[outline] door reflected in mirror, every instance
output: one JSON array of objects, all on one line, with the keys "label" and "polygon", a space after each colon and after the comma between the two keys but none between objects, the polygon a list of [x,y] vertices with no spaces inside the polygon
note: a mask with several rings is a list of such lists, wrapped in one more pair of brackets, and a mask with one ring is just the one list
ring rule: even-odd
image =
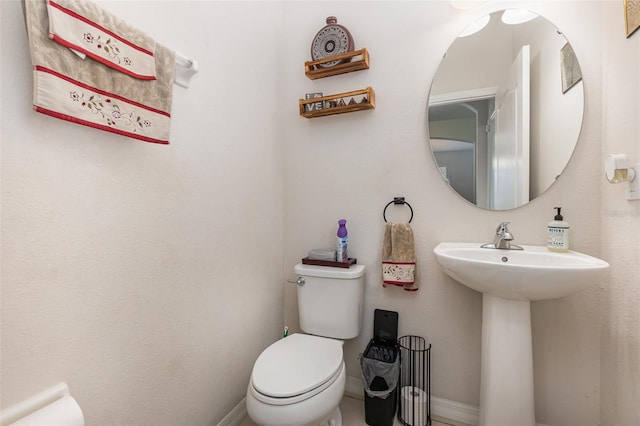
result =
[{"label": "door reflected in mirror", "polygon": [[480,207],[495,210],[505,210],[520,207],[543,193],[552,185],[568,164],[578,139],[582,123],[584,104],[583,84],[581,80],[563,93],[563,53],[567,40],[555,26],[541,16],[530,14],[527,22],[506,25],[503,21],[504,10],[489,15],[489,22],[477,32],[456,39],[446,53],[434,77],[429,98],[428,115],[430,143],[435,161],[446,182],[464,199]]}]

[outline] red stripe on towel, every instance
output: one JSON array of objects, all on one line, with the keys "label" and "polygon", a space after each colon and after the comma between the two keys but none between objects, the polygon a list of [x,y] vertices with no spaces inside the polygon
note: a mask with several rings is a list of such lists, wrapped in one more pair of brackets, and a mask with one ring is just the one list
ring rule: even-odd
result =
[{"label": "red stripe on towel", "polygon": [[383,280],[384,284],[389,284],[398,286],[413,285],[415,281],[407,282],[408,281],[401,282],[403,281],[395,281]]},{"label": "red stripe on towel", "polygon": [[102,125],[77,118],[77,117],[72,116],[53,111],[45,108],[34,105],[34,110],[41,113],[52,116],[56,118],[61,119],[101,130],[102,130],[128,137],[148,142],[160,144],[169,144],[169,140],[162,140],[148,137],[140,134],[123,131],[109,126]]},{"label": "red stripe on towel", "polygon": [[38,65],[34,68],[39,71],[51,74],[57,77],[72,83],[76,85],[103,95],[112,97],[116,99],[120,100],[155,113],[163,115],[169,117],[171,117],[170,113],[151,107],[129,99],[119,95],[95,88],[50,69]]},{"label": "red stripe on towel", "polygon": [[150,56],[154,56],[154,53],[140,46],[136,45],[121,37],[104,27],[90,20],[79,14],[56,3],[54,1],[48,0],[48,1],[51,6],[56,8],[64,13],[69,15],[90,25],[106,33],[131,47]]},{"label": "red stripe on towel", "polygon": [[130,70],[115,64],[114,62],[109,61],[78,45],[69,42],[63,39],[56,35],[50,35],[51,39],[64,46],[81,52],[101,63],[120,72],[121,72],[141,80],[156,80],[156,76],[138,74],[131,71]]}]

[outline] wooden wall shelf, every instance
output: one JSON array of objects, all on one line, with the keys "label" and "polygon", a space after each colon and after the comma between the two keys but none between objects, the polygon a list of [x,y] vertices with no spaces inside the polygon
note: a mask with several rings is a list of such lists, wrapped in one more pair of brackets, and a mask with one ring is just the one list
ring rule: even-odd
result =
[{"label": "wooden wall shelf", "polygon": [[[305,62],[305,73],[309,79],[313,80],[346,73],[367,69],[369,68],[369,55],[367,50],[364,48],[359,50],[329,57],[314,61],[309,61]],[[351,58],[350,62],[339,64],[326,68],[316,68],[316,65],[349,58]]]},{"label": "wooden wall shelf", "polygon": [[[317,98],[299,100],[299,109],[300,115],[306,118],[313,118],[331,115],[346,113],[371,109],[375,109],[375,93],[370,86],[365,89],[330,95]],[[332,103],[338,104],[340,101],[344,101],[344,106],[328,106]],[[318,103],[323,107],[316,109]],[[349,104],[353,98],[354,103]]]}]

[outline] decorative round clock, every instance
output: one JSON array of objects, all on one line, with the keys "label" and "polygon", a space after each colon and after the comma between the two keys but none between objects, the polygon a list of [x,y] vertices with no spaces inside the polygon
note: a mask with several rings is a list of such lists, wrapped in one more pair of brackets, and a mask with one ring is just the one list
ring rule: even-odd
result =
[{"label": "decorative round clock", "polygon": [[[314,38],[311,47],[311,56],[314,61],[349,52],[354,51],[354,42],[352,37],[347,28],[341,25],[337,24],[337,18],[333,16],[328,16],[326,20],[327,25],[320,30]],[[328,68],[341,63],[349,62],[351,58],[346,59],[326,62],[317,65],[317,67]]]}]

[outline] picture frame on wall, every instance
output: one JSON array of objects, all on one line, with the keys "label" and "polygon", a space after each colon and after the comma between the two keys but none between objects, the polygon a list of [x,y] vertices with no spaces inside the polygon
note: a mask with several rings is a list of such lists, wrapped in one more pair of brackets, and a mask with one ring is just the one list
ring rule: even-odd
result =
[{"label": "picture frame on wall", "polygon": [[625,21],[626,31],[626,37],[628,38],[636,31],[640,28],[640,0],[624,0]]},{"label": "picture frame on wall", "polygon": [[562,92],[564,94],[582,79],[582,76],[580,67],[572,47],[569,43],[566,43],[561,50],[561,70]]}]

